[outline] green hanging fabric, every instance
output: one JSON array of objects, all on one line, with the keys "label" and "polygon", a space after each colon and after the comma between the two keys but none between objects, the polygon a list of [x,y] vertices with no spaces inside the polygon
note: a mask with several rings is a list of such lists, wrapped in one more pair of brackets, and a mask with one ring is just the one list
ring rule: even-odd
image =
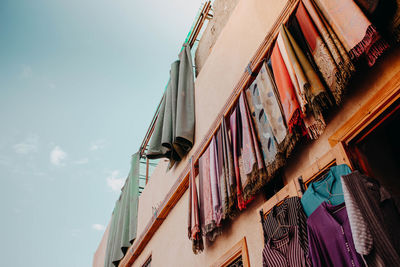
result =
[{"label": "green hanging fabric", "polygon": [[139,185],[140,152],[137,152],[132,156],[130,172],[121,191],[121,195],[116,203],[112,216],[107,246],[105,261],[105,267],[110,267],[117,266],[124,256],[126,252],[136,238],[138,211]]},{"label": "green hanging fabric", "polygon": [[162,158],[169,158],[171,167],[175,161],[180,161],[188,152],[192,148],[194,140],[195,118],[194,95],[194,78],[192,58],[190,48],[188,44],[184,44],[184,48],[179,55],[179,60],[172,63],[170,73],[170,78],[165,92],[163,98],[152,136],[149,144],[149,148],[147,152],[147,158],[151,159]]}]

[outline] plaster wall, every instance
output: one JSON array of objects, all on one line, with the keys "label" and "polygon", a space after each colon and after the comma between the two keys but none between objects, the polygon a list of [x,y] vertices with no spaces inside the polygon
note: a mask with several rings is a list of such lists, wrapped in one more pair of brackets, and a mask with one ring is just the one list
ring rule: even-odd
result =
[{"label": "plaster wall", "polygon": [[107,244],[109,233],[110,223],[109,223],[106,228],[102,238],[98,247],[93,257],[93,267],[104,267],[105,257]]}]

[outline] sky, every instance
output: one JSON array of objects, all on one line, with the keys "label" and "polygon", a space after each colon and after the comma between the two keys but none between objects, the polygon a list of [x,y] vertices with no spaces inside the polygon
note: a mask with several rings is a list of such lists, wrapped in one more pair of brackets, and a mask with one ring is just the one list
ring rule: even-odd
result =
[{"label": "sky", "polygon": [[115,0],[0,0],[0,208],[0,250],[1,266],[45,266],[70,267],[91,266],[93,257],[108,222],[124,181],[129,172],[130,156],[137,151],[149,125],[168,79],[170,65],[177,57],[201,4],[202,0],[155,0],[151,1]]}]

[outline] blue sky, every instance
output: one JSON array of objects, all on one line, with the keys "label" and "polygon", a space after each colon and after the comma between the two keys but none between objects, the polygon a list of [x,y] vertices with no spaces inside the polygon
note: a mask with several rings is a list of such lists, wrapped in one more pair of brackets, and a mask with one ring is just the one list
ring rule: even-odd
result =
[{"label": "blue sky", "polygon": [[62,267],[91,266],[93,256],[119,194],[119,188],[129,171],[130,155],[137,151],[157,106],[168,78],[170,64],[176,59],[181,46],[201,4],[200,0],[143,1],[121,0],[0,0],[0,200],[1,206],[0,237],[0,250],[1,266],[57,266]]}]

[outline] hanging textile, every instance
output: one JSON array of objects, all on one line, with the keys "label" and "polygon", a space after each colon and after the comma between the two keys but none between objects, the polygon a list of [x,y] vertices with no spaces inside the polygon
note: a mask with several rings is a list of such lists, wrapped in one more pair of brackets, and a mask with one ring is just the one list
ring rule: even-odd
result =
[{"label": "hanging textile", "polygon": [[232,112],[230,119],[230,123],[233,149],[234,153],[234,162],[237,187],[237,196],[238,206],[240,210],[244,209],[249,202],[254,198],[254,194],[267,182],[267,177],[258,143],[252,123],[250,113],[242,91],[237,105]]},{"label": "hanging textile", "polygon": [[[302,116],[304,117],[304,121],[308,134],[311,139],[317,139],[325,129],[326,125],[321,113],[322,107],[318,106],[316,110],[312,109],[316,105],[309,105],[309,99],[314,100],[311,95],[313,92],[320,96],[319,100],[324,99],[329,99],[322,84],[303,53],[291,35],[290,36],[285,26],[282,24],[277,40],[278,46],[283,55],[284,61],[287,68],[294,70],[288,74],[291,76],[292,83],[296,89],[297,98],[302,107]],[[326,100],[323,102],[327,103]]]},{"label": "hanging textile", "polygon": [[211,147],[209,145],[198,161],[199,163],[199,188],[200,210],[200,223],[202,230],[203,236],[204,234],[209,241],[214,241],[216,237],[221,233],[219,226],[216,222],[216,215],[213,209],[213,199],[211,186],[210,167],[210,151]]},{"label": "hanging textile", "polygon": [[[347,53],[334,32],[332,31],[330,27],[320,15],[311,0],[303,0],[299,5],[295,15],[302,33],[307,43],[308,47],[321,74],[335,99],[336,103],[341,104],[342,96],[351,76],[355,69]],[[299,36],[301,33],[297,33]]]},{"label": "hanging textile", "polygon": [[308,218],[314,211],[322,202],[328,201],[335,206],[344,202],[341,180],[341,176],[351,173],[350,168],[345,164],[340,165],[331,167],[327,174],[324,175],[321,180],[310,183],[301,200],[302,205],[305,212]]},{"label": "hanging textile", "polygon": [[351,199],[357,204],[356,211],[349,212],[349,218],[355,242],[357,241],[356,246],[363,255],[368,266],[400,266],[400,234],[398,230],[400,227],[400,210],[395,201],[385,189],[375,180],[356,171],[342,177],[344,196],[346,203]]},{"label": "hanging textile", "polygon": [[149,145],[147,156],[150,159],[160,158],[165,157],[170,159],[170,167],[172,167],[175,161],[181,160],[193,146],[195,121],[194,96],[194,79],[192,59],[189,45],[184,43],[184,47],[179,56],[179,60],[175,61],[171,66],[170,77],[160,108],[153,133]]},{"label": "hanging textile", "polygon": [[107,246],[105,261],[105,266],[108,267],[117,266],[124,256],[129,247],[131,246],[136,237],[138,212],[139,186],[140,153],[138,152],[132,156],[131,167],[129,174],[121,191],[121,194],[115,206],[112,216],[110,229]]},{"label": "hanging textile", "polygon": [[189,202],[188,209],[189,207],[188,216],[188,237],[192,242],[192,250],[194,254],[198,254],[203,251],[204,247],[203,242],[200,221],[200,216],[198,200],[196,181],[195,179],[196,175],[195,171],[194,162],[190,159],[191,168],[189,178]]},{"label": "hanging textile", "polygon": [[349,54],[352,60],[356,60],[362,57],[365,57],[369,66],[373,66],[375,62],[388,47],[388,43],[382,38],[376,29],[362,12],[358,6],[351,0],[316,0],[316,3],[322,13],[337,34],[339,38]]},{"label": "hanging textile", "polygon": [[303,123],[301,119],[301,113],[299,104],[294,91],[293,85],[291,82],[289,74],[287,70],[279,48],[276,43],[272,51],[271,60],[273,73],[278,90],[285,117],[289,132],[293,132],[295,129],[304,134],[303,129]]},{"label": "hanging textile", "polygon": [[222,162],[218,165],[221,167],[220,184],[220,190],[222,210],[222,219],[231,218],[235,215],[236,195],[236,188],[235,173],[232,154],[231,145],[228,134],[228,131],[224,117],[222,120],[221,126],[217,133],[218,155],[219,162]]},{"label": "hanging textile", "polygon": [[246,91],[247,102],[248,104],[253,123],[257,127],[254,127],[256,135],[260,141],[261,145],[264,162],[268,176],[273,177],[278,169],[283,166],[284,162],[280,154],[278,154],[277,143],[271,127],[266,115],[263,105],[261,103],[259,88],[257,84],[257,78],[252,84]]},{"label": "hanging textile", "polygon": [[400,0],[354,0],[358,5],[366,14],[377,27],[380,26],[384,30],[388,31],[388,32],[398,43],[400,40]]},{"label": "hanging textile", "polygon": [[286,232],[287,228],[279,228],[280,225],[296,226],[298,231],[298,236],[299,242],[304,254],[308,256],[308,247],[307,226],[306,222],[307,218],[301,205],[300,198],[296,196],[294,197],[290,197],[284,200],[282,204],[278,206],[274,206],[265,218],[263,213],[261,213],[261,220],[263,229],[264,237],[264,243],[267,244],[268,240],[274,237],[279,237],[283,236]]},{"label": "hanging textile", "polygon": [[218,158],[217,151],[217,146],[216,139],[215,135],[214,135],[209,145],[210,147],[210,176],[211,192],[213,207],[213,213],[215,218],[215,222],[217,226],[221,225],[222,214],[222,210],[220,194],[220,178]]},{"label": "hanging textile", "polygon": [[354,266],[357,267],[365,266],[361,255],[356,252],[348,219],[345,204],[333,205],[323,202],[311,215],[307,220],[309,241],[309,246],[310,256],[314,267]]},{"label": "hanging textile", "polygon": [[264,248],[262,253],[263,257],[263,267],[281,267],[294,266],[305,267],[312,266],[309,258],[305,254],[300,245],[298,226],[290,226],[285,234],[284,234],[278,238],[270,238],[266,244]]}]

